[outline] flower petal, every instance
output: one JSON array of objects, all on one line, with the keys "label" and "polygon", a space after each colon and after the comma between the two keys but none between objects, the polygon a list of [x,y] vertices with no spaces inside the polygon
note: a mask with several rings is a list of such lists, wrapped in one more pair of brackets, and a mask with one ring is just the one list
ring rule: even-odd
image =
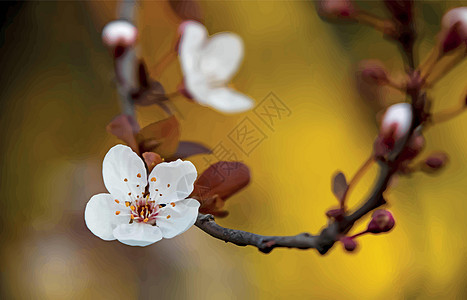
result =
[{"label": "flower petal", "polygon": [[172,204],[173,205],[168,205],[160,210],[159,214],[156,217],[156,226],[159,227],[162,232],[163,238],[172,238],[184,232],[190,228],[195,222],[198,215],[198,211],[200,204],[197,200],[191,199],[186,199]]},{"label": "flower petal", "polygon": [[163,203],[165,204],[182,200],[189,196],[193,190],[193,185],[197,175],[196,167],[189,161],[183,161],[179,159],[175,161],[167,163],[165,162],[156,165],[149,176],[149,186],[150,198],[158,203]]},{"label": "flower petal", "polygon": [[206,77],[209,82],[214,83],[221,84],[225,83],[231,79],[238,69],[243,58],[243,43],[240,37],[237,34],[224,32],[213,35],[202,49],[200,53],[200,63],[199,67],[202,74]]},{"label": "flower petal", "polygon": [[122,145],[116,145],[108,151],[104,159],[103,166],[103,177],[105,186],[112,196],[123,202],[127,201],[131,201],[135,199],[137,195],[142,195],[147,184],[147,175],[143,160],[129,147]]},{"label": "flower petal", "polygon": [[131,224],[123,224],[114,229],[113,233],[116,239],[123,243],[127,245],[134,246],[146,246],[154,243],[162,239],[162,235],[161,231],[158,227],[143,223],[136,223]]},{"label": "flower petal", "polygon": [[[125,206],[117,204],[114,198],[109,194],[102,193],[93,196],[86,205],[85,212],[85,221],[87,226],[92,233],[104,240],[114,240],[113,231],[118,225],[128,223],[130,219],[129,210]],[[116,214],[117,210],[121,212],[117,216]],[[127,209],[129,213],[125,213]]]},{"label": "flower petal", "polygon": [[236,113],[246,111],[252,108],[254,104],[253,100],[247,96],[236,91],[230,88],[223,87],[221,88],[215,88],[210,91],[208,96],[205,100],[205,104],[225,113]]},{"label": "flower petal", "polygon": [[193,21],[188,21],[181,24],[180,27],[183,31],[180,41],[179,52],[180,61],[181,65],[184,75],[188,75],[198,68],[199,58],[199,52],[206,39],[208,34],[206,29],[201,23]]}]

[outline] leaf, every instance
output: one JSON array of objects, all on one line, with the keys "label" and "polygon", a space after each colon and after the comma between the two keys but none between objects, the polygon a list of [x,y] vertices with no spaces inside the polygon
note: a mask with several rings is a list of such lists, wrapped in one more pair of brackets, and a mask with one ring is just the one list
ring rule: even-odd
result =
[{"label": "leaf", "polygon": [[151,124],[141,129],[136,136],[136,140],[139,146],[140,153],[149,152],[153,152],[157,153],[162,157],[172,157],[176,150],[177,150],[180,136],[180,131],[179,124],[174,115],[168,118]]},{"label": "leaf", "polygon": [[210,149],[203,145],[195,142],[185,141],[180,141],[176,152],[172,158],[170,158],[170,160],[183,159],[188,157],[191,156],[199,154],[208,154],[212,153],[211,149]]},{"label": "leaf", "polygon": [[332,190],[334,194],[339,201],[343,201],[342,200],[348,188],[348,186],[345,175],[341,172],[339,172],[333,177],[332,184]]},{"label": "leaf", "polygon": [[159,154],[152,152],[144,152],[142,155],[143,158],[148,168],[148,173],[150,173],[154,167],[158,164],[162,162],[162,159]]},{"label": "leaf", "polygon": [[147,106],[160,103],[159,102],[168,100],[163,86],[160,82],[150,79],[147,69],[143,60],[140,60],[138,67],[138,77],[139,89],[131,95],[135,104],[142,106]]},{"label": "leaf", "polygon": [[119,115],[112,120],[107,126],[106,128],[108,132],[114,135],[125,143],[132,148],[135,152],[139,153],[138,145],[136,140],[135,135],[139,130],[139,125],[133,117],[129,115]]},{"label": "leaf", "polygon": [[201,22],[203,21],[203,15],[201,9],[196,0],[169,0],[169,4],[172,9],[177,16],[183,20],[195,20]]},{"label": "leaf", "polygon": [[201,205],[200,212],[213,214],[219,216],[226,216],[228,211],[222,211],[219,209],[223,208],[225,202],[229,197],[243,189],[250,182],[250,172],[248,167],[244,164],[240,162],[231,162],[221,161],[212,165],[201,174],[195,183],[193,192],[190,196],[200,201]]}]

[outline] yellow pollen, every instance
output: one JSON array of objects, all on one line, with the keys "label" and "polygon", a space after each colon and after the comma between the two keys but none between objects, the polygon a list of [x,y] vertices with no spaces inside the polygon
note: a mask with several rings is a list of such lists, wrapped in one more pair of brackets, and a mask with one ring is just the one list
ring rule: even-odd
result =
[{"label": "yellow pollen", "polygon": [[146,218],[142,221],[144,222],[148,222],[148,218]]},{"label": "yellow pollen", "polygon": [[137,175],[138,178],[141,178],[141,174],[139,172]]},{"label": "yellow pollen", "polygon": [[125,202],[126,207],[129,207],[130,206],[130,202],[128,201]]},{"label": "yellow pollen", "polygon": [[155,176],[154,178],[153,176],[151,179],[152,182],[155,182],[156,180]]},{"label": "yellow pollen", "polygon": [[169,204],[173,205],[171,206],[174,207],[175,207],[175,203],[173,202]]},{"label": "yellow pollen", "polygon": [[126,178],[123,180],[126,182],[129,180]]},{"label": "yellow pollen", "polygon": [[120,211],[116,211],[115,214],[118,215],[120,214]]},{"label": "yellow pollen", "polygon": [[130,216],[132,220],[134,219],[134,215],[132,215]]},{"label": "yellow pollen", "polygon": [[168,215],[167,218],[168,219],[172,216]]},{"label": "yellow pollen", "polygon": [[117,203],[120,203],[119,200],[115,199],[114,201]]},{"label": "yellow pollen", "polygon": [[131,208],[130,206],[131,210],[135,211],[136,210],[135,206],[131,206]]}]

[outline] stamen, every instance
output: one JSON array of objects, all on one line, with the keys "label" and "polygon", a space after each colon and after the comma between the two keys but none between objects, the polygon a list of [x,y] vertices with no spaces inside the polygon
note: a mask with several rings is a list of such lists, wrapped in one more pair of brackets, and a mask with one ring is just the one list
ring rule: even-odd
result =
[{"label": "stamen", "polygon": [[158,194],[161,196],[162,196],[162,194]]},{"label": "stamen", "polygon": [[174,207],[175,207],[175,203],[173,202],[169,204],[173,205],[171,206]]},{"label": "stamen", "polygon": [[124,182],[127,182],[129,180],[126,178],[124,178]]},{"label": "stamen", "polygon": [[118,215],[120,214],[120,211],[116,211],[115,214]]},{"label": "stamen", "polygon": [[137,187],[141,186],[139,185],[135,186]]},{"label": "stamen", "polygon": [[131,206],[131,208],[130,206],[131,210],[135,211],[136,210],[135,206]]},{"label": "stamen", "polygon": [[170,187],[170,184],[167,184],[167,187]]},{"label": "stamen", "polygon": [[138,178],[141,178],[141,174],[139,172],[137,175]]},{"label": "stamen", "polygon": [[146,223],[147,221],[148,223],[148,218],[146,218],[142,221]]},{"label": "stamen", "polygon": [[133,221],[134,219],[134,215],[132,213],[130,216]]},{"label": "stamen", "polygon": [[131,192],[129,192],[128,195],[131,195]]},{"label": "stamen", "polygon": [[118,199],[113,200],[118,204],[120,203]]},{"label": "stamen", "polygon": [[153,176],[151,179],[152,182],[155,182],[156,180],[155,176],[154,178]]},{"label": "stamen", "polygon": [[171,215],[169,215],[168,214],[167,219],[170,219]]},{"label": "stamen", "polygon": [[125,202],[126,207],[129,207],[130,206],[130,202],[128,201]]}]

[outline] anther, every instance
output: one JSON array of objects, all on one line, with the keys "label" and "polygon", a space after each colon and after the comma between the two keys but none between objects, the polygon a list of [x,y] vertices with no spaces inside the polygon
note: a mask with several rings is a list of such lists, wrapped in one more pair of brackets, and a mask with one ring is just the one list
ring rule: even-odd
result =
[{"label": "anther", "polygon": [[136,210],[135,206],[131,206],[131,208],[130,206],[131,210],[135,211]]},{"label": "anther", "polygon": [[120,214],[120,211],[116,211],[115,214],[118,215]]},{"label": "anther", "polygon": [[126,178],[123,180],[126,182],[129,180]]},{"label": "anther", "polygon": [[141,174],[139,172],[137,175],[138,178],[141,178]]},{"label": "anther", "polygon": [[154,178],[153,176],[151,179],[152,182],[155,182],[156,180],[155,176]]},{"label": "anther", "polygon": [[142,221],[144,222],[148,222],[148,218],[146,218]]},{"label": "anther", "polygon": [[170,187],[170,184],[167,184],[167,187]]},{"label": "anther", "polygon": [[130,206],[130,202],[128,201],[125,202],[126,207],[129,207]]},{"label": "anther", "polygon": [[174,207],[175,207],[175,203],[173,202],[169,204],[173,205],[171,206]]},{"label": "anther", "polygon": [[119,203],[120,203],[118,199],[113,200],[118,204]]},{"label": "anther", "polygon": [[167,218],[168,219],[172,216],[168,215]]}]

